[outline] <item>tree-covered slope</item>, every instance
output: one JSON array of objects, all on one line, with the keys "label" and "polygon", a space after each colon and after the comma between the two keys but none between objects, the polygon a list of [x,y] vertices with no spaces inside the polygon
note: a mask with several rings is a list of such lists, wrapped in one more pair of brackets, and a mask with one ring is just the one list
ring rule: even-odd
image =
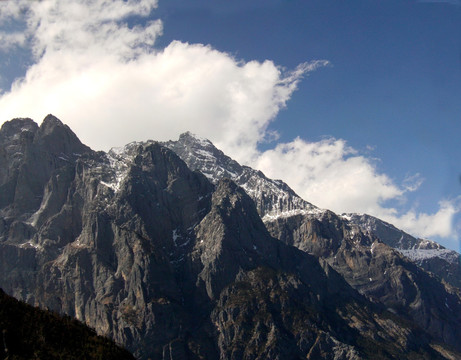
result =
[{"label": "tree-covered slope", "polygon": [[130,353],[117,345],[110,339],[96,335],[95,331],[75,319],[68,316],[63,317],[53,312],[38,309],[15,299],[7,295],[0,288],[0,359],[70,359],[112,359],[116,360],[129,359],[134,359]]}]

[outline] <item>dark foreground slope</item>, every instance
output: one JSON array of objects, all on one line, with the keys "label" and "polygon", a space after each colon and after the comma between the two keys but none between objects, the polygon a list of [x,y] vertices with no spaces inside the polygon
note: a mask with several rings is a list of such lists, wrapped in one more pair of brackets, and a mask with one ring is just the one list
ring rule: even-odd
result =
[{"label": "dark foreground slope", "polygon": [[[19,119],[5,123],[0,131],[0,286],[17,298],[73,316],[122,344],[142,359],[441,359],[459,356],[452,349],[458,345],[452,338],[430,333],[412,317],[360,294],[325,260],[271,237],[260,217],[252,199],[231,180],[221,180],[213,184],[201,173],[191,171],[175,153],[157,143],[133,144],[108,154],[94,152],[82,144],[70,130],[53,116],[48,116],[39,128],[32,120]],[[448,306],[456,311],[460,298],[442,287],[436,289],[448,297]],[[458,319],[454,314],[447,331],[459,332]]]},{"label": "dark foreground slope", "polygon": [[17,300],[7,295],[0,288],[0,359],[65,359],[109,359],[118,360],[135,358],[129,352],[116,345],[113,341],[97,335],[94,330],[69,317],[63,317],[51,312],[38,309]]}]

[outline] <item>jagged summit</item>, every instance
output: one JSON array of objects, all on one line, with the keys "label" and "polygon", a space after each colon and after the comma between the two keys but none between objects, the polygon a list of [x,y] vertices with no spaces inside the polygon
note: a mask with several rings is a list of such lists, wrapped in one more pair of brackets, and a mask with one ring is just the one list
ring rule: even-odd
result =
[{"label": "jagged summit", "polygon": [[301,198],[286,184],[279,180],[272,180],[268,178],[260,171],[255,170],[247,166],[242,166],[218,149],[209,141],[196,136],[190,133],[185,133],[180,136],[178,141],[169,141],[162,144],[169,148],[179,155],[191,169],[199,171],[209,178],[213,183],[217,183],[220,179],[225,178],[231,179],[244,189],[248,193],[255,203],[259,214],[262,218],[269,217],[287,216],[302,213],[319,213],[321,210]]},{"label": "jagged summit", "polygon": [[189,131],[183,132],[185,133],[180,134],[179,139],[178,141],[184,144],[186,143],[193,144],[199,144],[200,146],[212,148],[214,146],[210,140],[202,137],[196,134]]},{"label": "jagged summit", "polygon": [[82,154],[91,152],[91,149],[85,145],[83,145],[73,131],[66,125],[53,115],[49,114],[45,118],[39,128],[36,135],[36,139],[34,139],[38,146],[47,146],[52,153],[67,156],[74,157]]},{"label": "jagged summit", "polygon": [[62,122],[62,121],[52,114],[48,114],[44,119],[42,123],[42,125],[47,126],[65,126]]},{"label": "jagged summit", "polygon": [[444,249],[443,246],[433,241],[420,239],[416,238],[397,228],[393,225],[370,215],[362,214],[349,213],[347,214],[342,214],[343,217],[353,223],[361,226],[375,233],[379,237],[386,238],[386,243],[394,248],[407,250],[422,249]]},{"label": "jagged summit", "polygon": [[456,287],[461,287],[461,268],[460,253],[446,248],[434,241],[416,238],[388,223],[375,217],[365,214],[342,214],[347,218],[350,223],[355,224],[375,234],[387,244],[396,249],[401,253],[425,269],[435,274]]},{"label": "jagged summit", "polygon": [[84,154],[95,154],[92,150],[81,142],[68,126],[52,115],[48,115],[39,127],[31,119],[15,119],[4,124],[0,131],[0,147],[2,151],[0,158],[0,190],[2,194],[0,198],[0,213],[7,214],[29,214],[38,208],[43,198],[43,189],[49,180],[51,175],[64,166],[71,166]]},{"label": "jagged summit", "polygon": [[202,165],[200,171],[206,175],[211,181],[216,183],[219,179],[227,177],[228,178],[236,177],[243,172],[243,168],[235,161],[226,155],[220,150],[215,147],[210,141],[199,137],[189,132],[181,134],[178,141],[169,141],[163,144],[176,152],[193,170],[195,165]]},{"label": "jagged summit", "polygon": [[38,128],[38,126],[32,119],[28,118],[17,118],[4,122],[0,130],[0,136],[5,136],[3,137],[11,136],[15,135],[23,131],[30,131],[34,133]]}]

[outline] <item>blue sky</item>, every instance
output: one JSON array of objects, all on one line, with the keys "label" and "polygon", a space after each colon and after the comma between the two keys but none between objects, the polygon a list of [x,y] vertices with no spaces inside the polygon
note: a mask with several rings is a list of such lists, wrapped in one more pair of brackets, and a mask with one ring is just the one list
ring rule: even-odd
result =
[{"label": "blue sky", "polygon": [[426,194],[420,197],[420,202],[429,207],[441,196],[456,196],[460,193],[461,119],[461,7],[454,1],[421,2],[415,1],[328,1],[286,1],[258,2],[253,6],[244,1],[227,7],[225,2],[196,1],[186,2],[174,1],[159,7],[159,12],[165,14],[164,45],[173,39],[191,42],[209,43],[220,50],[232,53],[239,58],[260,60],[271,59],[276,63],[291,68],[304,61],[314,59],[328,59],[331,65],[312,74],[300,84],[287,106],[272,125],[281,135],[281,140],[289,141],[293,137],[299,136],[314,140],[327,136],[346,139],[351,146],[365,152],[369,146],[375,149],[370,153],[382,160],[378,167],[399,181],[409,174],[420,173],[425,179]]},{"label": "blue sky", "polygon": [[226,1],[220,0],[114,1],[112,7],[97,0],[84,4],[78,0],[49,1],[37,5],[27,1],[0,3],[0,19],[4,25],[0,34],[4,49],[0,54],[0,123],[15,116],[30,116],[38,122],[48,113],[53,113],[71,126],[80,138],[94,148],[105,149],[135,140],[176,138],[181,131],[190,130],[210,139],[237,160],[259,168],[272,177],[282,178],[309,202],[339,212],[367,212],[385,219],[415,235],[434,239],[451,248],[459,250],[458,239],[461,230],[460,203],[461,147],[459,143],[461,119],[461,4],[457,1],[380,1],[376,0],[332,1]]}]

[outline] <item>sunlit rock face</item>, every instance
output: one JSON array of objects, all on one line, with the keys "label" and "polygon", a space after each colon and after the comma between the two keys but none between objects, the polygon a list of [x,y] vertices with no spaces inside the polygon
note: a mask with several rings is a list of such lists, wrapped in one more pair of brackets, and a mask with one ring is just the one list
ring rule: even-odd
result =
[{"label": "sunlit rock face", "polygon": [[[241,166],[215,149],[210,142],[201,139],[202,153],[192,135],[186,134],[179,140],[202,156],[207,168],[200,172],[198,156],[183,160],[190,151],[181,152],[177,142],[162,144],[154,142],[134,143],[107,153],[93,151],[81,143],[72,131],[53,116],[48,116],[40,127],[28,119],[18,119],[5,123],[0,132],[0,286],[8,293],[31,303],[76,317],[126,347],[141,359],[345,359],[446,358],[459,356],[460,300],[458,294],[380,241],[375,235],[330,212],[320,210],[300,198],[282,182],[268,179],[261,173]],[[220,170],[224,176],[214,176]]]}]

